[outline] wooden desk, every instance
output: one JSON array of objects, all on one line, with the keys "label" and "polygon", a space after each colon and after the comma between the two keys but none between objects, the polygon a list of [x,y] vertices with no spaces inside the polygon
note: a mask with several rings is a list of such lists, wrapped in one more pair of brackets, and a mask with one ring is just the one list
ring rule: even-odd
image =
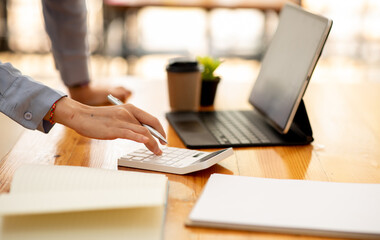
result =
[{"label": "wooden desk", "polygon": [[[380,83],[315,83],[311,82],[304,98],[314,133],[315,141],[312,145],[292,147],[255,147],[234,149],[235,154],[217,165],[203,171],[183,176],[167,174],[170,181],[170,186],[165,229],[165,239],[301,239],[324,239],[322,238],[253,232],[192,228],[185,227],[184,222],[208,179],[211,173],[218,173],[271,178],[290,179],[301,179],[342,182],[380,183]],[[129,141],[123,140],[106,141],[94,140],[82,137],[70,129],[57,124],[49,134],[43,134],[36,131],[25,131],[13,149],[0,163],[0,192],[8,192],[13,173],[20,165],[28,163],[41,164],[76,165],[96,168],[117,169],[116,160],[129,145]],[[183,144],[164,118],[164,112],[169,109],[166,97],[166,84],[163,80],[154,82],[127,80],[124,84],[135,91],[132,102],[159,117],[167,130],[169,145],[183,148]],[[247,99],[252,83],[235,83],[226,81],[221,83],[216,102],[216,109],[249,108]],[[133,169],[119,168],[123,171]]]}]

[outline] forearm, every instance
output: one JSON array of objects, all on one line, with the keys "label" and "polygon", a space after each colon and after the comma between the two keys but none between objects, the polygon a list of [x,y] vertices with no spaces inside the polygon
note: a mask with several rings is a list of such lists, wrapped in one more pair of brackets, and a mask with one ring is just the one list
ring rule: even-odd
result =
[{"label": "forearm", "polygon": [[60,71],[61,77],[67,87],[71,87],[85,84],[89,82],[88,59],[88,49],[86,37],[87,31],[87,12],[85,2],[85,0],[43,0],[42,3],[45,22],[46,30],[51,40],[53,54],[57,69]]}]

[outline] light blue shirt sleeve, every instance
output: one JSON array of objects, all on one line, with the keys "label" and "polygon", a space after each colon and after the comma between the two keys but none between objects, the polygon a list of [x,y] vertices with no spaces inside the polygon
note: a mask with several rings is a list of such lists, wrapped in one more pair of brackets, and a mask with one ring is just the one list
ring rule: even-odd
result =
[{"label": "light blue shirt sleeve", "polygon": [[64,84],[68,87],[73,87],[89,83],[90,80],[88,68],[88,54],[89,54],[86,36],[87,34],[87,17],[86,0],[42,0],[43,12],[46,30],[51,40],[52,47],[52,51],[54,58],[56,67],[59,71]]},{"label": "light blue shirt sleeve", "polygon": [[34,130],[36,129],[45,133],[49,132],[53,126],[50,122],[43,120],[44,117],[54,103],[55,102],[66,95],[58,91],[52,89],[34,80],[27,76],[23,75],[9,63],[0,63],[0,111],[24,127],[30,129]]}]

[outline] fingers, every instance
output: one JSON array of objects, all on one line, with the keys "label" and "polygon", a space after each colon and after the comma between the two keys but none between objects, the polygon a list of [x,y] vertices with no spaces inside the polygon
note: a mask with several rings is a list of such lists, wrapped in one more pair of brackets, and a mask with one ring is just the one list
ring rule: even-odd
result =
[{"label": "fingers", "polygon": [[110,91],[111,94],[123,102],[125,102],[132,94],[133,93],[129,90],[123,87],[115,87],[114,89],[113,87]]},{"label": "fingers", "polygon": [[[166,138],[166,134],[161,124],[158,119],[146,112],[138,108],[131,104],[127,104],[126,106],[128,109],[140,123],[143,123],[148,125],[152,127],[156,130],[165,138]],[[160,141],[161,144],[166,144],[162,141]]]},{"label": "fingers", "polygon": [[82,107],[82,110],[77,113],[75,119],[72,120],[73,124],[72,128],[82,135],[93,138],[102,139],[114,139],[119,138],[128,139],[145,144],[148,149],[157,155],[163,154],[157,142],[148,129],[142,126],[141,123],[149,124],[164,136],[166,136],[164,131],[161,125],[157,119],[149,114],[137,108],[130,104],[125,104],[123,105],[105,107],[87,107],[89,106]]},{"label": "fingers", "polygon": [[126,128],[133,133],[125,132],[125,134],[126,138],[139,142],[144,143],[147,148],[155,154],[157,155],[161,155],[162,151],[158,145],[157,141],[155,139],[151,134],[148,129],[144,127],[139,124],[127,124],[124,129]]},{"label": "fingers", "polygon": [[143,135],[127,129],[116,129],[117,133],[115,133],[115,135],[119,135],[117,138],[129,139],[130,140],[145,144],[149,142],[150,141],[149,137]]},{"label": "fingers", "polygon": [[[123,106],[125,106],[131,114],[135,118],[137,122],[146,124],[152,127],[158,131],[164,138],[166,138],[166,134],[162,126],[158,120],[158,119],[131,104],[127,104]],[[153,137],[147,128],[139,126],[138,131],[142,134],[149,137],[150,140],[146,143],[145,144],[148,149],[157,155],[161,155],[162,153],[161,149],[159,147],[156,140]],[[165,145],[166,143],[160,140],[161,144]]]}]

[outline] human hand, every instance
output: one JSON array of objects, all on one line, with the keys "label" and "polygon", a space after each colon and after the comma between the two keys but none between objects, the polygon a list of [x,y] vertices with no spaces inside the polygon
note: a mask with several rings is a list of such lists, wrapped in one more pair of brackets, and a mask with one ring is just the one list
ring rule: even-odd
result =
[{"label": "human hand", "polygon": [[73,87],[68,89],[70,94],[70,97],[75,100],[84,104],[92,106],[102,106],[110,104],[107,100],[107,94],[111,94],[119,99],[123,102],[127,101],[130,96],[133,95],[131,91],[125,88],[120,86],[118,87],[106,85],[94,85],[90,83],[90,84],[77,87]]},{"label": "human hand", "polygon": [[[144,143],[148,149],[157,155],[161,155],[162,152],[157,143],[157,142],[147,129],[141,125],[143,123],[151,126],[159,132],[162,136],[166,137],[166,135],[161,124],[156,118],[131,104],[127,104],[114,106],[97,107],[93,107],[82,104],[72,99],[66,97],[59,100],[56,104],[56,109],[53,116],[53,120],[66,126],[71,128],[83,136],[98,139],[110,140],[119,138],[132,140],[137,142]],[[166,144],[161,141],[160,140],[161,144]]]}]

